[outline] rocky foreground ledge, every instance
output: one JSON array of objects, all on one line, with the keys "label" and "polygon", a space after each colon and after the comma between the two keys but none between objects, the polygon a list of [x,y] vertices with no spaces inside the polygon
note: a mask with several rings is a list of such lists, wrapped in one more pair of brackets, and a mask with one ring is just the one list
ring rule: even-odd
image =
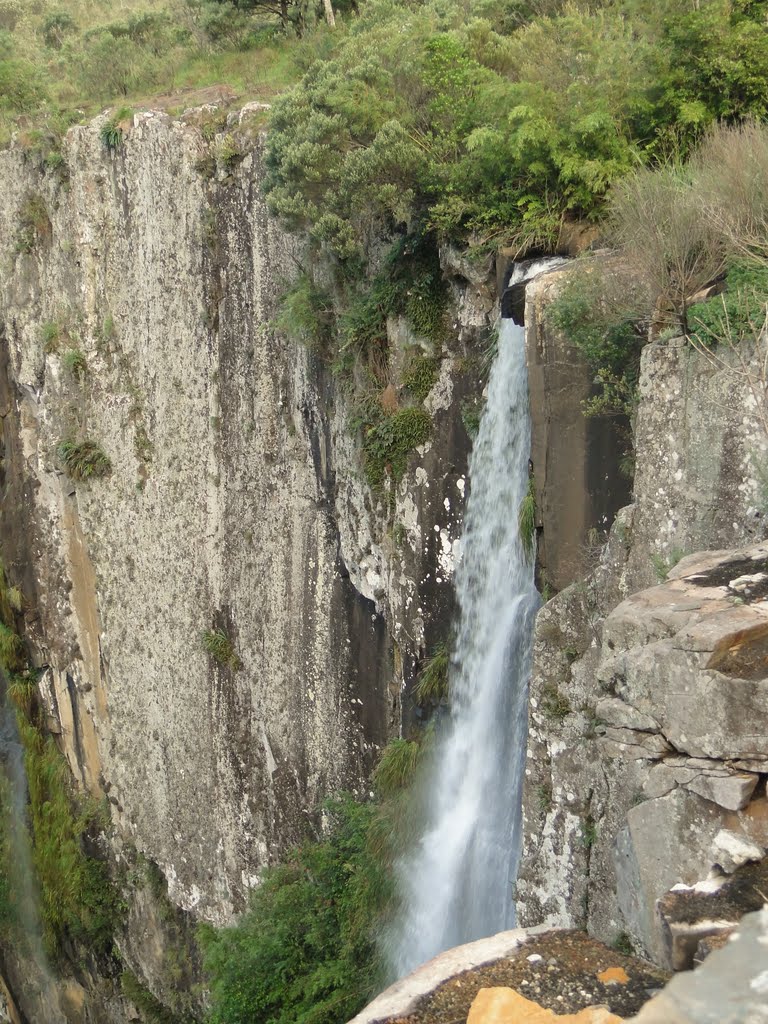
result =
[{"label": "rocky foreground ledge", "polygon": [[350,1024],[613,1024],[768,1024],[768,903],[762,910],[744,916],[737,930],[695,970],[682,972],[672,977],[644,961],[617,953],[581,932],[538,928],[513,930],[446,951],[388,989],[352,1020]]},{"label": "rocky foreground ledge", "polygon": [[670,975],[644,961],[617,952],[579,931],[534,928],[509,931],[446,951],[389,988],[352,1020],[351,1024],[483,1024],[512,1024],[517,1022],[599,1024],[610,1024],[635,1014],[666,981]]}]

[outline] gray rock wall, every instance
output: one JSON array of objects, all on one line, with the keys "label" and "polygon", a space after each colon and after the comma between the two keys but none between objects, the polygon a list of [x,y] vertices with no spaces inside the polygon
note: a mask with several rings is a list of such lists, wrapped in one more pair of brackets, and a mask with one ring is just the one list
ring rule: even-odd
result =
[{"label": "gray rock wall", "polygon": [[[619,513],[597,567],[546,604],[537,619],[524,804],[524,851],[518,884],[518,913],[521,924],[584,925],[606,942],[626,934],[639,949],[668,964],[674,957],[655,903],[675,885],[701,883],[723,858],[714,841],[722,830],[762,851],[766,849],[764,783],[768,743],[759,726],[766,713],[765,668],[743,680],[744,664],[723,676],[712,659],[753,634],[758,651],[766,600],[747,601],[739,577],[763,571],[764,549],[754,543],[766,536],[766,512],[758,472],[768,441],[753,385],[759,370],[758,355],[747,360],[748,374],[734,352],[720,351],[717,360],[674,339],[652,343],[644,349],[636,437],[637,470],[632,504]],[[718,564],[721,569],[709,578],[711,593],[690,578]],[[714,555],[685,559],[676,571],[671,568],[685,553],[720,548]]]},{"label": "gray rock wall", "polygon": [[[71,130],[64,143],[65,174],[47,171],[18,144],[0,154],[0,316],[4,494],[1,543],[11,578],[22,586],[27,604],[26,629],[50,722],[79,786],[109,800],[114,857],[128,867],[139,853],[161,868],[171,904],[212,922],[225,922],[241,907],[261,868],[298,840],[323,797],[341,789],[362,791],[378,749],[400,729],[402,692],[432,644],[446,636],[452,608],[453,559],[464,503],[469,442],[459,408],[473,381],[463,370],[468,350],[487,327],[494,303],[486,286],[453,277],[455,328],[442,353],[440,379],[426,402],[436,428],[397,487],[375,495],[365,483],[358,445],[350,435],[343,394],[323,364],[274,329],[278,298],[307,253],[268,216],[261,193],[263,138],[247,113],[229,119],[241,158],[216,166],[196,112],[178,121],[159,113],[137,114],[115,153],[100,142],[102,120]],[[165,942],[147,914],[132,915],[121,945],[129,966],[162,996],[156,951]],[[66,438],[97,441],[112,463],[110,475],[76,482],[64,472],[58,445]],[[218,664],[201,641],[205,630],[223,630],[242,667]],[[415,339],[393,322],[393,365]]]},{"label": "gray rock wall", "polygon": [[532,425],[531,463],[537,504],[538,548],[538,570],[543,587],[558,591],[590,571],[591,550],[604,539],[618,510],[630,500],[630,482],[621,472],[623,449],[627,444],[628,424],[611,419],[585,418],[582,407],[595,391],[589,369],[577,349],[547,318],[548,305],[558,293],[569,272],[567,267],[540,275],[526,289],[525,323]]}]

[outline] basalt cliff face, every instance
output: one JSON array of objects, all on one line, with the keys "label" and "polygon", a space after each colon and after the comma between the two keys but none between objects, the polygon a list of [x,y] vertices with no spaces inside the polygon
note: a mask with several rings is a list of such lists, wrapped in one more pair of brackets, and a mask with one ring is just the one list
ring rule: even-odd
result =
[{"label": "basalt cliff face", "polygon": [[[766,509],[759,473],[767,452],[763,352],[698,351],[681,338],[655,341],[644,348],[635,434],[636,462],[633,502],[620,511],[594,567],[547,603],[537,618],[524,810],[525,848],[517,886],[520,923],[584,926],[605,941],[619,940],[677,970],[691,965],[699,939],[731,928],[740,915],[761,905],[756,889],[744,903],[734,897],[740,870],[752,871],[768,849],[765,782],[768,765],[768,737],[764,729],[768,707]],[[551,330],[546,338],[553,362],[567,359],[568,341]],[[684,907],[684,891],[698,885]]]},{"label": "basalt cliff face", "polygon": [[[109,801],[111,859],[124,871],[144,861],[155,865],[171,906],[220,924],[240,909],[261,868],[298,840],[325,796],[341,790],[363,791],[378,749],[401,728],[401,693],[428,645],[445,632],[452,605],[453,548],[460,531],[470,441],[459,410],[471,381],[456,370],[491,320],[494,298],[485,285],[452,275],[455,327],[443,351],[439,379],[425,402],[434,422],[433,440],[420,447],[400,485],[375,494],[367,487],[342,392],[321,361],[280,334],[273,325],[278,298],[309,254],[268,216],[261,193],[263,139],[258,128],[260,109],[231,115],[228,131],[240,145],[239,159],[215,166],[196,111],[178,121],[158,112],[136,115],[115,151],[104,148],[100,121],[68,132],[62,172],[47,171],[18,144],[0,155],[0,202],[3,466],[2,547],[9,577],[25,594],[24,629],[49,721],[79,787]],[[130,968],[161,996],[164,935],[147,885],[133,884],[127,928],[117,942]],[[108,475],[78,481],[64,471],[62,441],[95,442],[112,462]],[[117,999],[97,1010],[79,997],[81,1019],[122,1019],[127,1011]],[[205,648],[203,633],[222,633],[232,646],[219,661]]]}]

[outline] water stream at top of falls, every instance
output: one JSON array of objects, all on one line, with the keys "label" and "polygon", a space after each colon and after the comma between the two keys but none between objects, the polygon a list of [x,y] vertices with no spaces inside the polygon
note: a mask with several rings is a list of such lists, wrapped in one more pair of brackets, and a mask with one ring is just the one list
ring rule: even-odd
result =
[{"label": "water stream at top of falls", "polygon": [[[508,318],[501,321],[497,356],[491,369],[486,405],[470,460],[470,492],[456,576],[459,621],[450,674],[451,719],[444,724],[425,775],[427,816],[420,841],[397,866],[402,912],[387,941],[393,974],[401,976],[444,949],[514,926],[515,911],[512,891],[520,848],[521,792],[527,732],[527,697],[534,618],[540,601],[534,583],[534,558],[519,536],[519,509],[529,485],[530,424],[524,328]],[[531,276],[530,270],[516,268],[518,281]]]}]

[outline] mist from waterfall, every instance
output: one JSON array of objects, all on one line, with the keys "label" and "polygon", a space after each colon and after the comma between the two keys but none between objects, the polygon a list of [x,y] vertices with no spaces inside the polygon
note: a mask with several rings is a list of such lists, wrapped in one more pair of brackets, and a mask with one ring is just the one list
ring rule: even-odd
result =
[{"label": "mist from waterfall", "polygon": [[[529,486],[530,426],[524,328],[510,319],[501,320],[497,354],[490,373],[487,401],[471,456],[469,471],[471,486],[456,576],[459,622],[449,678],[451,708],[423,780],[428,792],[423,834],[414,850],[397,865],[402,912],[386,943],[394,975],[399,977],[444,949],[515,926],[513,888],[520,848],[521,792],[527,733],[527,694],[531,659],[533,622],[540,601],[534,585],[534,557],[519,538],[518,513]],[[518,267],[518,280],[531,275]]]}]

